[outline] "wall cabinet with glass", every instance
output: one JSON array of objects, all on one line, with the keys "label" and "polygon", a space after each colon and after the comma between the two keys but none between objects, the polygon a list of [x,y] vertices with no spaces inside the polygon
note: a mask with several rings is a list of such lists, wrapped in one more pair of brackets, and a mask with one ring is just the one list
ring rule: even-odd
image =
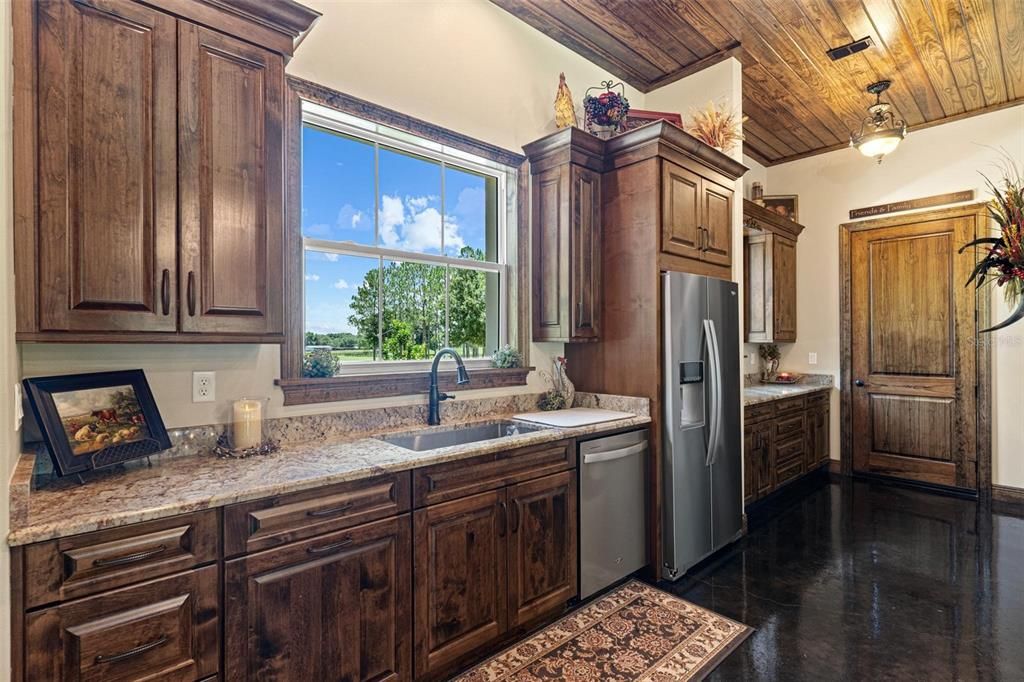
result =
[{"label": "wall cabinet with glass", "polygon": [[289,12],[242,22],[226,1],[224,10],[178,2],[169,12],[129,0],[24,3],[16,14],[17,111],[16,158],[20,179],[15,188],[18,339],[23,340],[62,340],[71,332],[78,341],[280,340],[283,332],[282,313],[283,164],[282,123],[284,64],[295,40],[318,15],[294,2]]}]

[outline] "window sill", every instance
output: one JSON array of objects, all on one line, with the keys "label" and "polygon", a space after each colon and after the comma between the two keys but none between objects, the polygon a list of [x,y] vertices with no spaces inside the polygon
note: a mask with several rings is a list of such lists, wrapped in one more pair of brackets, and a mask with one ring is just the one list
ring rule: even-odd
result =
[{"label": "window sill", "polygon": [[[387,374],[368,374],[320,378],[280,379],[276,382],[284,392],[284,406],[425,394],[429,391],[429,372],[410,372],[406,371]],[[442,371],[438,373],[439,387],[444,391],[461,389],[466,390],[520,386],[527,384],[527,376],[534,367],[512,368],[490,368],[470,369],[470,384],[457,387],[455,371]]]}]

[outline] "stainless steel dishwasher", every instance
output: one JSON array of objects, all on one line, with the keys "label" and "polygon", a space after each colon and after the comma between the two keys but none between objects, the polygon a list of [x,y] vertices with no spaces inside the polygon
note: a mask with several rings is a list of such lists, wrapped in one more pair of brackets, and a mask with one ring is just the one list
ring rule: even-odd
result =
[{"label": "stainless steel dishwasher", "polygon": [[646,463],[648,455],[647,430],[641,430],[580,442],[578,455],[580,524],[580,598],[584,599],[646,565]]}]

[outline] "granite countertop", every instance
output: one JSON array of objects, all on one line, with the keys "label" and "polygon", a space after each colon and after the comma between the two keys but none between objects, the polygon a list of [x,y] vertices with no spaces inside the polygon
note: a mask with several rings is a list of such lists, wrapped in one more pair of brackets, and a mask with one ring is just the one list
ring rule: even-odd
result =
[{"label": "granite countertop", "polygon": [[746,386],[743,391],[743,401],[746,406],[822,391],[829,391],[833,388],[831,384],[813,383],[801,383],[791,384],[759,384]]},{"label": "granite countertop", "polygon": [[[526,446],[649,424],[645,399],[644,408],[633,411],[634,417],[573,428],[549,428],[508,437],[418,452],[412,451],[378,440],[376,436],[415,430],[412,424],[346,438],[333,435],[305,442],[289,443],[274,454],[246,459],[219,459],[211,454],[185,454],[161,459],[151,467],[140,461],[125,465],[121,470],[95,475],[84,483],[61,478],[34,490],[32,484],[35,454],[23,454],[12,477],[10,546],[21,545],[328,485]],[[446,424],[435,429],[510,417],[510,414],[496,414]]]}]

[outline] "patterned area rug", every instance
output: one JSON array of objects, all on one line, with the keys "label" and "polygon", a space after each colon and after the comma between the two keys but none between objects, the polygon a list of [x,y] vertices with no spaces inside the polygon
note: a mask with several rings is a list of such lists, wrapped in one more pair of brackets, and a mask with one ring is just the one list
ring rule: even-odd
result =
[{"label": "patterned area rug", "polygon": [[754,630],[748,627],[637,581],[630,582],[556,622],[455,679],[456,682],[538,682],[552,680],[579,682],[662,682],[702,679]]}]

